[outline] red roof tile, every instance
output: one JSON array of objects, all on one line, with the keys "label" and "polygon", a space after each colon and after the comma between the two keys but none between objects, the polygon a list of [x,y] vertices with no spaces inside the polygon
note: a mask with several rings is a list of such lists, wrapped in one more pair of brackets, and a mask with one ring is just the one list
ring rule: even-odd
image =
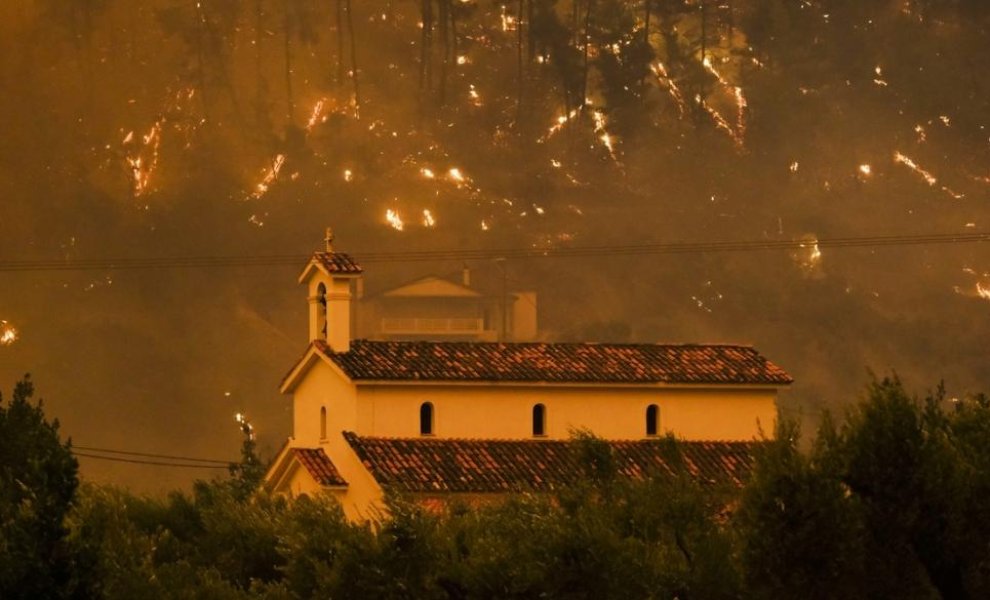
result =
[{"label": "red roof tile", "polygon": [[329,486],[348,486],[347,482],[341,476],[335,466],[322,448],[294,448],[290,450],[294,453],[295,458],[320,485]]},{"label": "red roof tile", "polygon": [[314,344],[353,380],[475,381],[638,384],[649,383],[722,384],[753,384],[778,385],[792,383],[791,376],[750,347],[733,345],[676,345],[642,344],[444,342],[353,341],[348,352],[335,354],[324,341],[318,340]]},{"label": "red roof tile", "polygon": [[[408,439],[361,437],[351,432],[344,432],[345,438],[378,483],[389,490],[414,493],[477,493],[519,491],[549,491],[580,479],[582,471],[574,443],[570,441],[520,440]],[[674,474],[680,459],[687,472],[706,483],[721,482],[741,486],[750,473],[753,464],[752,451],[757,442],[679,442],[675,445],[664,439],[636,441],[607,441],[621,475],[637,480],[653,475]]]},{"label": "red roof tile", "polygon": [[363,268],[353,258],[346,254],[337,252],[315,252],[313,258],[313,260],[320,264],[328,273],[348,273],[359,274],[363,272]]}]

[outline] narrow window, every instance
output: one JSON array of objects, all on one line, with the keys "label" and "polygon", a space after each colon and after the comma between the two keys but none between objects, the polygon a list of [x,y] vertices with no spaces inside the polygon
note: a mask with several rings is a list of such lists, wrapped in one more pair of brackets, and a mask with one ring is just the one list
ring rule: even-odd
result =
[{"label": "narrow window", "polygon": [[658,432],[659,409],[657,405],[652,404],[647,407],[646,414],[646,436],[656,436]]},{"label": "narrow window", "polygon": [[532,418],[532,424],[533,436],[546,436],[546,407],[542,404],[537,404],[533,407]]},{"label": "narrow window", "polygon": [[320,439],[325,440],[327,436],[327,423],[326,418],[327,414],[326,407],[321,407],[320,412]]},{"label": "narrow window", "polygon": [[434,408],[431,402],[424,402],[420,408],[420,435],[433,435],[434,429]]},{"label": "narrow window", "polygon": [[319,283],[317,290],[318,311],[317,320],[317,328],[320,333],[322,339],[327,339],[327,310],[326,287],[323,283]]}]

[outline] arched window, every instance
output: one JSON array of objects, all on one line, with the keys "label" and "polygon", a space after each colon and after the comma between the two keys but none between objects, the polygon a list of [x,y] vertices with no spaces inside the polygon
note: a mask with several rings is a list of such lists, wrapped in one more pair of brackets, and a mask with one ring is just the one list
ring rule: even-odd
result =
[{"label": "arched window", "polygon": [[320,283],[317,288],[317,300],[318,304],[317,311],[317,329],[320,333],[321,339],[327,339],[327,291],[324,283]]},{"label": "arched window", "polygon": [[659,414],[659,408],[656,404],[652,404],[647,407],[646,414],[646,436],[655,436],[658,434]]},{"label": "arched window", "polygon": [[532,419],[532,426],[533,436],[546,436],[546,407],[542,404],[537,404],[533,406]]},{"label": "arched window", "polygon": [[434,431],[434,408],[431,402],[424,402],[420,408],[420,435],[433,435]]},{"label": "arched window", "polygon": [[327,415],[327,411],[325,406],[320,408],[320,439],[325,440],[327,436],[327,421],[326,419]]}]

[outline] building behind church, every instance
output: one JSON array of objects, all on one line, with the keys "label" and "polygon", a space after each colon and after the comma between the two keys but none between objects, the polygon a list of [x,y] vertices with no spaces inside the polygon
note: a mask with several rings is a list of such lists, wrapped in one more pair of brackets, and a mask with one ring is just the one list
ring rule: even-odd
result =
[{"label": "building behind church", "polygon": [[537,316],[537,294],[533,291],[516,289],[516,281],[510,278],[503,263],[493,263],[484,268],[472,268],[466,265],[456,274],[424,276],[392,288],[364,295],[364,285],[358,285],[358,305],[356,326],[359,337],[373,340],[516,341],[534,341],[538,339]]}]

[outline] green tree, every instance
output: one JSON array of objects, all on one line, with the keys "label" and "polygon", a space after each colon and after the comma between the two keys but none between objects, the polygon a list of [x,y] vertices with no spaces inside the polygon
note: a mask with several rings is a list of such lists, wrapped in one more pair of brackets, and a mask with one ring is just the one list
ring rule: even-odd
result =
[{"label": "green tree", "polygon": [[28,375],[15,385],[10,403],[5,406],[0,395],[0,598],[50,598],[62,596],[70,579],[70,563],[65,544],[66,528],[63,520],[71,507],[78,482],[77,475],[78,465],[70,450],[70,442],[60,441],[58,419],[49,421],[45,418],[42,401],[34,405],[30,400],[35,389]]},{"label": "green tree", "polygon": [[824,472],[821,452],[816,450],[811,457],[803,455],[798,448],[799,431],[794,424],[783,421],[778,426],[774,439],[765,443],[757,453],[754,474],[745,490],[734,521],[740,540],[740,561],[748,591],[757,598],[851,598],[862,597],[862,514],[855,501],[848,497],[848,490],[836,473]]},{"label": "green tree", "polygon": [[744,495],[736,519],[742,567],[751,591],[758,597],[789,598],[828,597],[985,598],[990,584],[990,512],[986,500],[990,484],[990,453],[985,446],[990,427],[990,405],[983,396],[948,404],[941,387],[922,401],[910,396],[896,377],[871,382],[865,398],[838,429],[826,418],[812,451],[806,455],[797,450],[797,429],[785,423],[759,455],[754,476]]}]

